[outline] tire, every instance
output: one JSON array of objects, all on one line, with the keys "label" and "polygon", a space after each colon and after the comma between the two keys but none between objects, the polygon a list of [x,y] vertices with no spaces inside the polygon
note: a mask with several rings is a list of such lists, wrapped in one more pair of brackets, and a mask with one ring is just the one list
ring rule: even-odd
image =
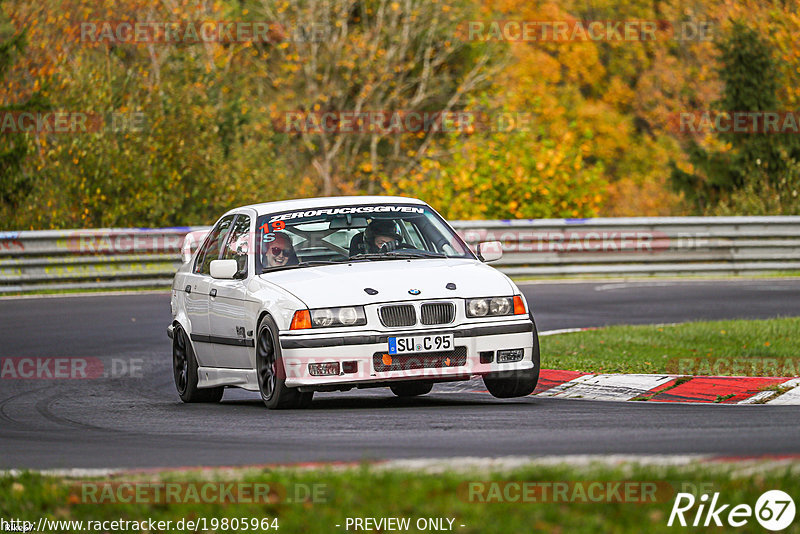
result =
[{"label": "tire", "polygon": [[187,335],[180,325],[175,325],[173,332],[173,376],[178,393],[183,403],[216,403],[220,401],[224,392],[224,387],[204,388],[198,388],[198,364]]},{"label": "tire", "polygon": [[432,390],[433,384],[432,382],[406,382],[390,386],[391,391],[398,397],[411,397],[423,395],[428,393]]},{"label": "tire", "polygon": [[261,321],[256,340],[256,367],[259,389],[262,400],[269,409],[281,409],[304,408],[310,406],[313,396],[313,392],[302,393],[296,388],[286,387],[285,382],[286,376],[279,343],[276,343],[278,329],[272,318],[268,316]]},{"label": "tire", "polygon": [[483,378],[484,383],[490,394],[497,398],[510,398],[526,396],[531,394],[535,389],[538,382],[540,369],[540,352],[537,328],[531,313],[530,318],[533,324],[533,349],[532,359],[535,366],[531,369],[522,371],[500,372],[487,374]]}]

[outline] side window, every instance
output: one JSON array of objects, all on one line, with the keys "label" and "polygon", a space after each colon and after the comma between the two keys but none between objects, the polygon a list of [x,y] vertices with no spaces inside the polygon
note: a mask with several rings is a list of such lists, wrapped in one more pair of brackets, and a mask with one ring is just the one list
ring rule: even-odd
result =
[{"label": "side window", "polygon": [[451,232],[441,220],[431,212],[425,212],[426,220],[427,224],[419,226],[425,235],[434,245],[437,251],[443,252],[447,257],[472,257],[470,252],[460,243],[455,233]]},{"label": "side window", "polygon": [[223,218],[210,232],[197,257],[194,273],[210,275],[210,263],[214,260],[219,259],[220,249],[224,240],[227,235],[235,215],[230,215]]},{"label": "side window", "polygon": [[404,236],[407,242],[416,248],[422,250],[426,250],[427,248],[415,224],[408,220],[404,220],[400,222],[402,223]]},{"label": "side window", "polygon": [[230,236],[224,249],[222,259],[233,259],[237,261],[238,266],[238,270],[235,278],[247,278],[247,262],[250,245],[250,217],[245,215],[239,215],[234,224]]}]

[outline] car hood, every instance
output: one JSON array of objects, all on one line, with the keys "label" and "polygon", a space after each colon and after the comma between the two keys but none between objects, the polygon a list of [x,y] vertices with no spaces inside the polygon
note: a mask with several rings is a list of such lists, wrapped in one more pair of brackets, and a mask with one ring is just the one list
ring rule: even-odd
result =
[{"label": "car hood", "polygon": [[[300,268],[262,274],[261,278],[290,292],[299,298],[310,308],[366,304],[377,302],[420,300],[442,298],[511,295],[516,289],[507,277],[498,271],[474,260],[458,259],[415,259],[411,260],[370,261],[326,266]],[[365,292],[366,288],[375,289],[378,294],[370,295]],[[445,288],[450,283],[455,284],[456,290]],[[419,295],[409,294],[410,290],[419,290]]]}]

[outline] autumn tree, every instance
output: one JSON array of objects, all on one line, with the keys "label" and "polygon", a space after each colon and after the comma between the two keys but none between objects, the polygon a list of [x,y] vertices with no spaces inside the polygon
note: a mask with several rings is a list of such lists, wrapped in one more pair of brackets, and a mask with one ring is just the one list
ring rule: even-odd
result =
[{"label": "autumn tree", "polygon": [[[33,177],[21,169],[29,151],[28,141],[25,134],[9,132],[0,136],[0,217],[8,218],[29,195],[32,185]],[[5,79],[10,68],[24,52],[26,44],[26,31],[17,32],[8,21],[0,19],[0,82]],[[36,91],[28,97],[0,104],[0,114],[13,113],[21,110],[46,109],[48,105],[40,92]]]},{"label": "autumn tree", "polygon": [[[104,118],[104,127],[87,133],[5,132],[0,137],[0,230],[113,226],[157,226],[205,224],[230,207],[246,203],[329,194],[393,193],[419,196],[453,218],[571,217],[703,213],[797,213],[798,171],[792,137],[696,135],[690,141],[671,132],[668,118],[677,112],[721,108],[794,110],[800,103],[800,17],[794,4],[780,0],[695,1],[547,0],[81,0],[0,0],[0,10],[10,22],[0,26],[0,107],[4,110],[48,109],[94,113]],[[716,35],[732,35],[729,20],[745,20],[774,58],[756,73],[719,68],[728,61],[751,62],[749,48],[732,43],[727,54],[712,41],[660,35],[656,40],[515,41],[465,38],[464,23],[496,21],[589,21],[660,20],[682,24],[709,21]],[[287,112],[444,112],[449,110],[489,116],[520,113],[530,116],[529,128],[402,132],[354,128],[354,132],[280,130]],[[81,39],[81,23],[163,21],[182,24],[206,21],[268,22],[271,26],[267,41],[219,40],[208,42],[122,42]],[[692,179],[680,195],[671,189],[671,165]],[[143,116],[138,128],[114,128],[108,118]],[[776,100],[751,105],[743,92],[752,90]],[[724,87],[738,87],[741,94],[728,103]],[[771,69],[779,84],[758,78]],[[715,181],[744,186],[722,191]]]},{"label": "autumn tree", "polygon": [[[755,132],[720,132],[715,134],[725,149],[706,149],[690,138],[687,149],[692,163],[700,172],[691,174],[674,167],[672,175],[673,182],[702,210],[714,209],[720,203],[729,204],[732,195],[746,191],[750,196],[772,195],[785,188],[787,201],[795,204],[800,148],[796,134]],[[724,83],[723,93],[713,106],[718,112],[779,112],[781,107],[778,96],[782,91],[782,80],[770,45],[757,31],[740,21],[734,21],[726,38],[718,43],[720,54],[720,77]],[[739,194],[739,202],[745,199]]]},{"label": "autumn tree", "polygon": [[[26,135],[27,153],[14,175],[32,177],[30,198],[5,220],[7,228],[67,228],[105,226],[163,226],[206,223],[218,213],[239,204],[284,198],[295,193],[271,142],[274,133],[252,116],[259,111],[239,81],[254,69],[252,48],[245,43],[178,43],[160,42],[130,43],[80,39],[81,22],[146,20],[187,22],[232,19],[229,6],[221,2],[191,4],[182,2],[51,0],[33,3],[14,0],[3,5],[16,28],[25,28],[32,46],[9,72],[9,83],[0,89],[0,104],[24,100],[38,87],[55,109],[93,113],[104,119],[99,130],[58,134],[36,132]],[[134,127],[116,127],[114,118],[126,118],[143,117]]]},{"label": "autumn tree", "polygon": [[[490,74],[491,48],[475,47],[455,37],[457,25],[468,16],[469,3],[422,0],[337,0],[293,2],[262,0],[253,16],[273,20],[293,35],[276,46],[266,45],[269,54],[257,83],[267,83],[268,93],[280,104],[272,114],[279,125],[292,110],[315,115],[325,112],[448,112],[456,109],[487,80]],[[436,133],[425,131],[404,134],[364,125],[344,134],[335,128],[305,128],[287,133],[296,157],[309,162],[319,180],[319,192],[328,195],[344,192],[378,192],[380,185],[377,176],[408,172],[431,155],[428,149]],[[312,38],[296,38],[298,32],[305,29]]]}]

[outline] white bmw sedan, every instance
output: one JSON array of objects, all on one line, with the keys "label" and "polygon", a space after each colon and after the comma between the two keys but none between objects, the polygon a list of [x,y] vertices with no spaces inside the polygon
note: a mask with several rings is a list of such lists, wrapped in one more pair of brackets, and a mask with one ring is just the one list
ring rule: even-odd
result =
[{"label": "white bmw sedan", "polygon": [[367,196],[307,199],[266,203],[232,209],[218,220],[201,245],[175,275],[171,298],[172,321],[167,330],[172,339],[174,380],[183,402],[219,402],[226,386],[258,391],[269,409],[308,407],[315,391],[343,391],[355,388],[388,387],[398,396],[415,396],[430,392],[434,383],[465,380],[481,375],[490,394],[502,398],[524,396],[533,392],[539,377],[539,342],[532,314],[523,294],[507,276],[483,263],[501,257],[500,242],[480,243],[474,254],[446,221],[426,203],[412,198]]}]

